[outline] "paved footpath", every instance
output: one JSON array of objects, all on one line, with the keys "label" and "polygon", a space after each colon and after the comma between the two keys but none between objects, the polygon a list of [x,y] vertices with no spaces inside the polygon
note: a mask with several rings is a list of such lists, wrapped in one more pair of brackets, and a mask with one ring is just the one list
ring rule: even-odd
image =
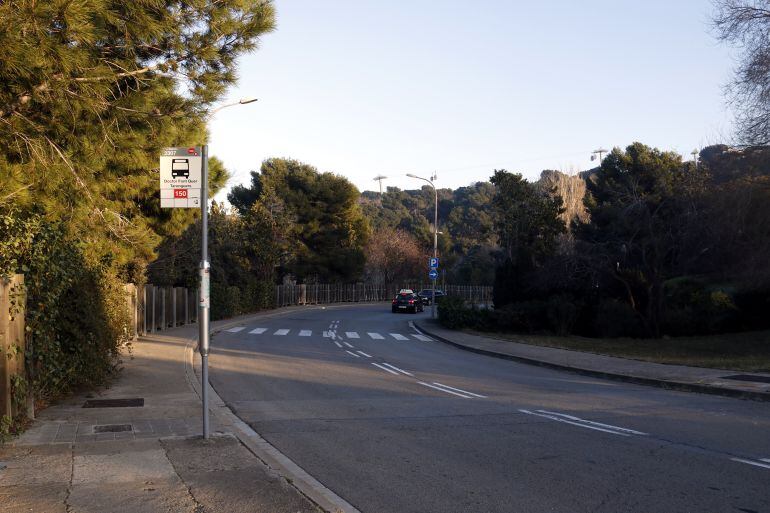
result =
[{"label": "paved footpath", "polygon": [[[195,375],[192,371],[194,341],[197,337],[197,325],[191,325],[142,338],[133,345],[132,355],[124,357],[123,370],[115,382],[102,391],[74,397],[40,412],[38,418],[26,433],[0,448],[0,512],[66,512],[71,513],[140,512],[253,512],[288,513],[348,510],[346,504],[296,467],[239,421],[212,391],[212,438],[202,440],[201,404]],[[143,406],[83,408],[86,400],[143,399]],[[214,332],[246,318],[211,324]]]},{"label": "paved footpath", "polygon": [[[678,390],[727,396],[762,401],[770,401],[770,374],[748,373],[725,370],[662,364],[562,349],[538,346],[476,335],[447,329],[434,320],[429,319],[414,323],[421,331],[437,339],[463,349],[485,355],[602,378]],[[740,381],[734,376],[741,376]]]}]

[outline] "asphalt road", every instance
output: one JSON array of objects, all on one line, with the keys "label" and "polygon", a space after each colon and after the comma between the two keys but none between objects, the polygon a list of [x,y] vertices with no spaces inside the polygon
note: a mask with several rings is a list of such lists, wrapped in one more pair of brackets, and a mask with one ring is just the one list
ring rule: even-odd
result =
[{"label": "asphalt road", "polygon": [[318,480],[365,513],[449,512],[770,512],[770,406],[766,403],[670,391],[589,378],[469,353],[419,335],[408,322],[431,314],[391,314],[389,304],[311,308],[257,321],[213,338],[210,380],[220,395],[244,421]]}]

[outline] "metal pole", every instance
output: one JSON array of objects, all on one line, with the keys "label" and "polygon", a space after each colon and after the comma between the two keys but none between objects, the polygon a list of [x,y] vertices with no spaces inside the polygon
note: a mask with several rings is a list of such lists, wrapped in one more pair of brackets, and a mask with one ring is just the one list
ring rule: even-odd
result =
[{"label": "metal pole", "polygon": [[208,386],[209,322],[210,299],[209,294],[209,280],[210,264],[208,260],[208,213],[207,209],[208,195],[208,146],[203,144],[202,151],[201,202],[202,226],[201,260],[200,269],[199,325],[199,350],[201,357],[201,366],[202,372],[201,379],[202,395],[203,439],[209,439],[209,427]]},{"label": "metal pole", "polygon": [[[434,258],[437,258],[437,240],[438,228],[437,224],[438,206],[437,190],[434,184],[430,183],[434,190],[435,199],[434,220]],[[432,282],[432,318],[435,319],[436,317],[436,279],[433,279]]]}]

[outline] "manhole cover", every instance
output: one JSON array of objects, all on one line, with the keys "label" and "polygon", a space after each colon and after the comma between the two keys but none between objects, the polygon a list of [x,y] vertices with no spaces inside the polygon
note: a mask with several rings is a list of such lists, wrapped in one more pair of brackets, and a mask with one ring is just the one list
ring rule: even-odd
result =
[{"label": "manhole cover", "polygon": [[93,427],[93,433],[107,433],[124,432],[128,432],[132,431],[132,424],[118,424],[116,425],[97,425]]},{"label": "manhole cover", "polygon": [[732,380],[753,382],[766,383],[770,383],[770,376],[745,375],[734,375],[730,376],[726,376],[721,379],[728,379]]},{"label": "manhole cover", "polygon": [[127,398],[125,399],[92,399],[88,400],[83,404],[83,408],[104,408],[127,407],[144,407],[144,398]]}]

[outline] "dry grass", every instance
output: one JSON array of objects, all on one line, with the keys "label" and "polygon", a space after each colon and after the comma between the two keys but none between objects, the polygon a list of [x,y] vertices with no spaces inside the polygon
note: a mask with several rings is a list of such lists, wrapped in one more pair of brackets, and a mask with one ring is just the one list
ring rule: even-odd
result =
[{"label": "dry grass", "polygon": [[547,335],[534,335],[503,333],[484,333],[467,330],[476,335],[539,346],[551,347],[667,364],[672,364],[753,372],[770,372],[770,331],[735,333],[695,337],[682,337],[658,339],[633,339],[629,338],[599,339],[571,336],[563,337]]}]

